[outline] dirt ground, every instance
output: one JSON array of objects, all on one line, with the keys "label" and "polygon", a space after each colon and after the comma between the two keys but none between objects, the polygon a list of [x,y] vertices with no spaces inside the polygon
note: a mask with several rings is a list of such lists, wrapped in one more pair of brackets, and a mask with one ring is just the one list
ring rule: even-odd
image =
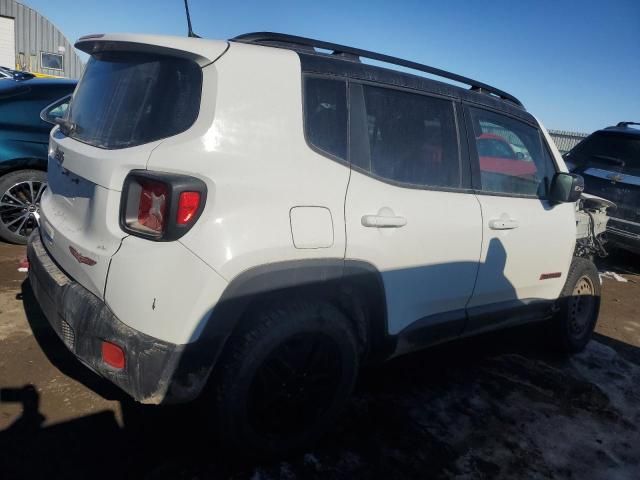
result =
[{"label": "dirt ground", "polygon": [[25,249],[0,243],[0,478],[150,478],[202,479],[207,478],[457,478],[462,479],[517,478],[640,479],[640,259],[618,253],[600,268],[621,273],[627,282],[603,279],[603,303],[596,337],[584,352],[570,359],[549,353],[544,347],[546,332],[539,326],[515,329],[448,344],[423,353],[411,355],[363,372],[356,394],[340,422],[315,450],[284,462],[256,465],[232,463],[221,457],[199,414],[206,405],[175,407],[140,406],[81,366],[52,333],[34,301],[25,275],[17,272],[17,262]]}]

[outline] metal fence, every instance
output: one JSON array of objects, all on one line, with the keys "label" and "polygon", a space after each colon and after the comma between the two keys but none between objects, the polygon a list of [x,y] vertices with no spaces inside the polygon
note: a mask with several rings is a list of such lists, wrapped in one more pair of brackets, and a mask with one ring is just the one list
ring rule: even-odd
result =
[{"label": "metal fence", "polygon": [[[561,154],[564,154],[570,150],[589,134],[585,133],[554,130],[548,130],[549,133]],[[482,129],[483,133],[488,133],[500,136],[510,143],[513,148],[517,151],[522,151],[526,152],[526,148],[521,139],[512,131],[490,124],[483,124]]]},{"label": "metal fence", "polygon": [[569,151],[583,139],[589,135],[587,133],[564,131],[554,130],[548,130],[549,134],[553,140],[561,154],[563,154]]}]

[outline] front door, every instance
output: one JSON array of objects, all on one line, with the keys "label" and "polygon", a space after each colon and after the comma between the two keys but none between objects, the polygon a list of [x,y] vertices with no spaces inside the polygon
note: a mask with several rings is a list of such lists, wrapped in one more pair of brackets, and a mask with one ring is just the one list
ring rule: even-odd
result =
[{"label": "front door", "polygon": [[459,139],[456,128],[454,103],[449,100],[388,88],[351,83],[350,152],[352,171],[347,194],[345,210],[347,246],[345,258],[369,262],[381,273],[386,294],[389,333],[396,334],[409,327],[423,327],[434,335],[426,341],[458,335],[464,325],[465,305],[471,296],[477,272],[481,243],[482,228],[479,203],[473,194],[463,192],[465,177],[460,154]]},{"label": "front door", "polygon": [[468,108],[467,115],[470,146],[475,186],[482,211],[483,243],[477,282],[467,310],[470,316],[468,330],[480,330],[495,327],[498,322],[523,319],[526,311],[531,312],[536,310],[519,308],[538,305],[544,307],[547,303],[539,301],[557,298],[565,282],[575,244],[575,204],[552,205],[546,198],[548,187],[556,170],[556,166],[537,126],[494,112],[477,108]]}]

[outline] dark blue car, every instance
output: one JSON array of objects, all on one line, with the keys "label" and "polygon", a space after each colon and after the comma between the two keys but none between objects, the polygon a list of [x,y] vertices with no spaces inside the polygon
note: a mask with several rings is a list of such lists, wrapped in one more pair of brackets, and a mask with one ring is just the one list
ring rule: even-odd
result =
[{"label": "dark blue car", "polygon": [[61,117],[65,112],[76,84],[76,80],[34,78],[20,79],[2,78],[0,82],[0,239],[11,242],[24,244],[31,231],[36,225],[34,214],[39,208],[39,199],[45,187],[48,150],[49,133],[57,117]]},{"label": "dark blue car", "polygon": [[621,122],[614,126],[605,128],[591,134],[564,156],[568,169],[584,177],[586,192],[610,200],[616,204],[616,208],[608,211],[610,217],[607,228],[608,247],[617,247],[640,254],[640,129],[633,127],[640,126],[640,122]]}]

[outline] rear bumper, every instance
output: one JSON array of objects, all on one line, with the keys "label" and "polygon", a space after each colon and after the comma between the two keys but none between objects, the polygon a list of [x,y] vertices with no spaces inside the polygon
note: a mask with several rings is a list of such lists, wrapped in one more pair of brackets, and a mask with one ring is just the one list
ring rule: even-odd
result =
[{"label": "rear bumper", "polygon": [[610,217],[607,227],[607,234],[608,242],[613,246],[631,251],[636,253],[640,253],[640,224],[634,222],[618,219],[614,217]]},{"label": "rear bumper", "polygon": [[[43,245],[39,231],[35,230],[30,237],[28,246],[29,278],[35,296],[49,323],[72,353],[83,363],[95,372],[111,381],[138,401],[151,404],[182,402],[195,398],[200,392],[208,376],[211,367],[203,357],[194,354],[190,345],[175,345],[144,334],[126,325],[116,317],[105,303],[67,275],[57,266]],[[124,349],[126,362],[124,369],[114,369],[103,362],[101,350],[103,341],[114,343]]]}]

